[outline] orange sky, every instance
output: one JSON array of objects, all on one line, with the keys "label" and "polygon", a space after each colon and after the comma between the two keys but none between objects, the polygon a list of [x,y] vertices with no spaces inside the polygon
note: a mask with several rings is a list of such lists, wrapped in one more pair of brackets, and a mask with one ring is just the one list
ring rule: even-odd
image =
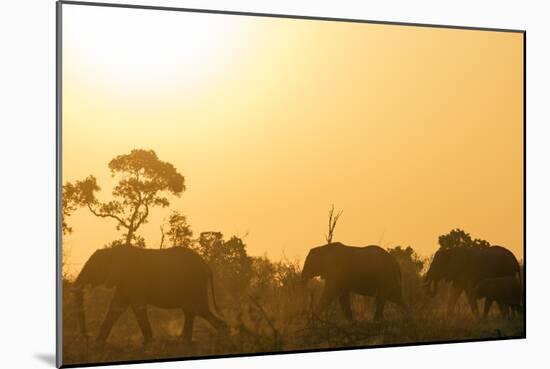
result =
[{"label": "orange sky", "polygon": [[[411,245],[424,257],[436,251],[438,236],[457,226],[478,237],[510,248],[519,258],[523,258],[523,135],[523,35],[511,33],[170,12],[65,5],[63,23],[63,182],[94,174],[103,190],[98,197],[107,201],[113,183],[106,164],[114,157],[135,148],[154,149],[161,160],[170,162],[185,176],[187,192],[172,200],[170,209],[153,209],[148,222],[139,232],[151,247],[159,247],[159,226],[173,208],[185,213],[197,236],[201,231],[218,230],[227,235],[245,235],[250,254],[304,259],[309,248],[323,243],[330,204],[344,211],[335,232],[335,240],[354,245],[380,244],[384,246]],[[62,240],[68,252],[71,269],[76,272],[93,251],[119,236],[114,221],[96,218],[85,210],[78,210],[69,220],[75,232]]]}]

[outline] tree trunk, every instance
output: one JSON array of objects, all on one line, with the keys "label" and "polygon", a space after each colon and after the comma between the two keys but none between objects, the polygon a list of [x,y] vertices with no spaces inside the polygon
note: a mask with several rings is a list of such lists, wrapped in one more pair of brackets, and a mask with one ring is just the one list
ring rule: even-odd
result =
[{"label": "tree trunk", "polygon": [[134,230],[132,225],[130,228],[129,226],[128,232],[126,238],[125,244],[126,246],[130,246],[131,244],[131,239],[132,241]]}]

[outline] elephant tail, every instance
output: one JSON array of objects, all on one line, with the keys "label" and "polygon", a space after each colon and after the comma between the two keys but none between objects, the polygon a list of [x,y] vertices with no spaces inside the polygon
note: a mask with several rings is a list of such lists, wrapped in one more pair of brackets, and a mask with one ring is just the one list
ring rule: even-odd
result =
[{"label": "elephant tail", "polygon": [[212,269],[209,267],[208,266],[209,279],[213,306],[216,313],[220,315],[221,315],[218,308],[216,301],[214,289],[214,281]]}]

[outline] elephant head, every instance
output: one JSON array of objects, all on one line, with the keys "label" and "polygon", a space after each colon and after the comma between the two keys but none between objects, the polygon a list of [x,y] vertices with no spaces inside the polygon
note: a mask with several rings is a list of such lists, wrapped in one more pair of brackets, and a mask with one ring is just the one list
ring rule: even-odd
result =
[{"label": "elephant head", "polygon": [[457,281],[472,275],[468,269],[473,266],[471,262],[473,249],[464,247],[455,247],[453,248],[441,249],[436,252],[431,263],[425,278],[425,285],[430,295],[434,297],[437,293],[437,289],[438,285],[441,280],[450,281]]},{"label": "elephant head", "polygon": [[439,281],[444,277],[445,271],[445,267],[448,263],[448,250],[438,250],[435,254],[425,277],[425,287],[427,288],[428,294],[434,297],[436,294]]},{"label": "elephant head", "polygon": [[111,287],[115,286],[117,282],[116,273],[117,269],[113,266],[118,265],[115,260],[118,253],[116,249],[124,246],[118,246],[120,247],[102,249],[95,251],[85,264],[78,276],[75,282],[75,294],[77,310],[77,315],[82,335],[87,337],[84,307],[84,288],[88,285],[94,287],[100,285]]},{"label": "elephant head", "polygon": [[302,272],[302,281],[305,283],[312,278],[317,277],[325,278],[330,271],[334,261],[335,252],[340,244],[338,243],[332,243],[317,247],[311,249],[306,258]]}]

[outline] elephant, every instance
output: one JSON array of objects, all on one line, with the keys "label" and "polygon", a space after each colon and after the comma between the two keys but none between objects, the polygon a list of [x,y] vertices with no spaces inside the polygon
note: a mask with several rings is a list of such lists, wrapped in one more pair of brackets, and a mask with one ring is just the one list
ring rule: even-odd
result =
[{"label": "elephant", "polygon": [[490,278],[482,280],[476,287],[476,298],[485,298],[483,317],[486,318],[493,302],[496,302],[502,315],[509,317],[509,313],[515,313],[519,315],[522,310],[522,288],[517,278],[513,277],[503,277],[499,278]]},{"label": "elephant", "polygon": [[436,295],[439,281],[444,280],[448,282],[452,282],[451,291],[447,305],[447,315],[452,314],[457,301],[462,293],[465,292],[472,312],[477,319],[479,315],[475,287],[483,280],[488,278],[511,277],[519,277],[519,264],[513,253],[501,246],[480,247],[468,246],[461,246],[444,249],[439,249],[435,254],[425,278],[425,284],[431,297]]},{"label": "elephant", "polygon": [[102,285],[116,288],[109,308],[96,340],[99,344],[104,345],[117,319],[129,308],[133,311],[142,333],[144,346],[148,346],[152,339],[152,330],[147,313],[147,305],[163,308],[182,309],[185,315],[185,320],[182,336],[184,342],[191,342],[195,317],[199,316],[205,319],[218,331],[225,331],[227,327],[226,323],[212,312],[209,307],[208,290],[209,281],[215,311],[217,310],[211,268],[195,251],[182,247],[176,247],[161,249],[148,249],[131,246],[116,246],[95,251],[85,264],[75,281],[78,319],[82,335],[88,339],[84,309],[84,287],[88,285],[95,286]]},{"label": "elephant", "polygon": [[325,245],[313,248],[308,252],[301,275],[303,283],[314,277],[320,276],[325,282],[325,286],[321,296],[319,305],[320,309],[326,309],[334,299],[338,298],[342,311],[348,320],[354,320],[350,304],[350,293],[353,292],[363,296],[376,296],[376,308],[374,320],[382,320],[386,301],[390,301],[396,304],[408,317],[408,310],[403,299],[401,284],[401,271],[398,263],[387,251],[380,247],[374,245],[362,247],[347,246],[341,243],[330,243]]}]

